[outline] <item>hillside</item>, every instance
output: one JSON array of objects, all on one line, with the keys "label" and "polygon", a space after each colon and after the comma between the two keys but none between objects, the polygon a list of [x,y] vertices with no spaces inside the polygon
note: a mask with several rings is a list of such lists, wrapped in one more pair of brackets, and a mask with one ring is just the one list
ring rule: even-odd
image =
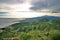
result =
[{"label": "hillside", "polygon": [[[22,20],[20,23],[16,23],[8,26],[9,27],[6,27],[4,32],[2,34],[4,39],[5,38],[9,38],[7,37],[11,38],[14,37],[18,37],[19,40],[21,39],[22,40],[60,40],[60,17],[52,16],[41,16],[43,17],[30,18],[26,18],[26,20]],[[46,35],[46,33],[47,33],[47,34]]]},{"label": "hillside", "polygon": [[[60,17],[48,16],[43,16],[43,17],[31,18],[27,18],[27,19],[22,21],[22,22],[11,25],[10,25],[12,28],[17,30],[18,28],[19,30],[20,32],[20,30],[24,31],[22,30],[26,31],[28,28],[28,31],[34,29],[34,28],[40,30],[45,30],[43,31],[48,30],[54,29],[58,30],[56,29],[60,30],[60,18],[59,20]],[[25,27],[26,27],[26,28],[25,29]],[[32,27],[33,27],[33,28],[32,29]],[[19,29],[19,28],[20,28],[21,29]],[[24,28],[24,29],[23,30],[23,28]]]}]

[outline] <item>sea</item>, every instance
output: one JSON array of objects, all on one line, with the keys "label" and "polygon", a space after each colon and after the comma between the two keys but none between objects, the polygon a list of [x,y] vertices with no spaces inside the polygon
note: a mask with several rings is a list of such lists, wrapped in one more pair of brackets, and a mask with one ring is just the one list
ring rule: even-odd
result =
[{"label": "sea", "polygon": [[21,20],[17,18],[0,18],[0,28],[3,28],[12,24],[17,23]]}]

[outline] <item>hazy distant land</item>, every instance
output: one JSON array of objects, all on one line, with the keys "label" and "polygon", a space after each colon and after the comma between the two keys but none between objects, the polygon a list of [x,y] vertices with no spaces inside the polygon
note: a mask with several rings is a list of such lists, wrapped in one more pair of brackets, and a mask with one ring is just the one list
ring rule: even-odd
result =
[{"label": "hazy distant land", "polygon": [[0,18],[0,28],[2,28],[9,25],[19,22],[21,19],[15,18]]}]

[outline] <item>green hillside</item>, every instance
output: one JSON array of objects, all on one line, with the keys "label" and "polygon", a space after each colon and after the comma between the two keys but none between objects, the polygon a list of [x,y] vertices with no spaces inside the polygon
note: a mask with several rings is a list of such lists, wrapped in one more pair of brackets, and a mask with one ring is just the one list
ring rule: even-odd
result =
[{"label": "green hillside", "polygon": [[[5,28],[4,32],[0,33],[0,39],[3,40],[1,39],[6,40],[13,40],[10,38],[14,38],[21,40],[60,40],[60,19],[52,20],[47,19],[44,19],[40,20],[34,20],[36,21],[32,20],[34,21],[22,22],[13,24]],[[4,39],[4,38],[8,38],[9,39]],[[17,37],[18,38],[16,38],[16,37]]]}]

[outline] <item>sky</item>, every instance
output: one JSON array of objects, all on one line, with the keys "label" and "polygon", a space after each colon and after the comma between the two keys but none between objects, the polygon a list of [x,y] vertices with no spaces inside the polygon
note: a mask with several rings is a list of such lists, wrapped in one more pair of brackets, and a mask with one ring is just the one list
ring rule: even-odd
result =
[{"label": "sky", "polygon": [[[25,18],[36,17],[46,15],[56,16],[60,16],[60,0],[0,0],[0,18]],[[55,13],[51,14],[53,13],[47,13],[50,12],[57,12],[59,13]],[[45,11],[46,11],[46,12],[45,13]]]},{"label": "sky", "polygon": [[[4,27],[13,23],[15,23],[17,20],[21,20],[21,19],[6,19],[6,18],[32,18],[32,17],[40,17],[40,16],[48,15],[48,16],[59,16],[60,17],[60,0],[0,0],[0,28]],[[52,12],[57,12],[57,13],[52,13]],[[22,20],[23,20],[23,19]]]}]

